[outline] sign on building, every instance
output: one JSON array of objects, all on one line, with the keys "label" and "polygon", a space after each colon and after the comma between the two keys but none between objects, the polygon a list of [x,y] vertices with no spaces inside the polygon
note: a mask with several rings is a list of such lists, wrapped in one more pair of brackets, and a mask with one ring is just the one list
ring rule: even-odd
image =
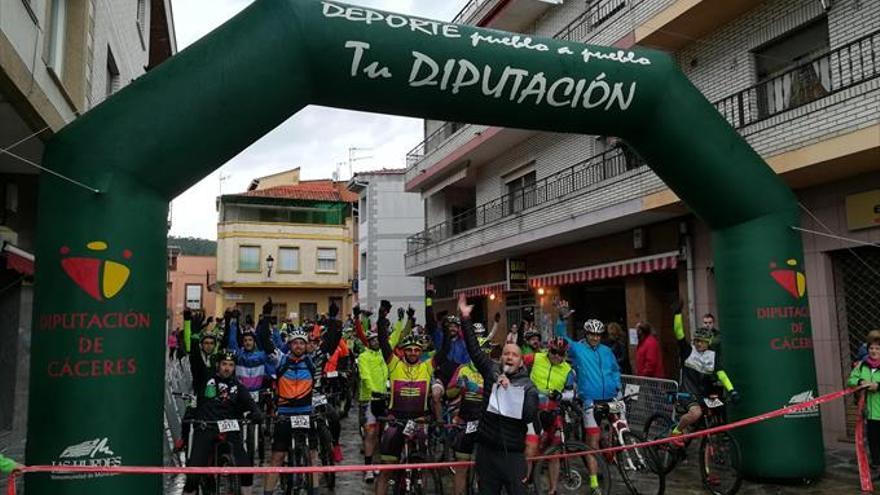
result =
[{"label": "sign on building", "polygon": [[507,290],[512,292],[528,290],[528,278],[526,261],[523,259],[511,259],[507,258]]}]

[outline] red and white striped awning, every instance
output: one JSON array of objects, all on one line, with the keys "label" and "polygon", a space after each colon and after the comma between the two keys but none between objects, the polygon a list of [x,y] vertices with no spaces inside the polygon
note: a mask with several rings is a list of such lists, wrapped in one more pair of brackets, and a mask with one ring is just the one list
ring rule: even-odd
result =
[{"label": "red and white striped awning", "polygon": [[679,252],[675,251],[617,262],[578,268],[569,270],[533,276],[529,278],[529,286],[536,287],[557,286],[642,274],[666,270],[671,270],[677,268]]},{"label": "red and white striped awning", "polygon": [[502,293],[507,289],[507,285],[506,281],[501,281],[488,284],[457,289],[453,289],[453,295],[457,297],[462,294],[468,297],[485,296],[493,293],[498,294]]}]

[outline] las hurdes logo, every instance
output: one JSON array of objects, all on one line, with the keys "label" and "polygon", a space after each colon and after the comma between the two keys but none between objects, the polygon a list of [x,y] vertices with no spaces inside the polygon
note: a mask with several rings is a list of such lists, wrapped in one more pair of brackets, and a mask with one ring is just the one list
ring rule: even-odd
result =
[{"label": "las hurdes logo", "polygon": [[[819,416],[819,410],[818,405],[813,405],[784,415],[785,418],[794,418],[817,417]],[[812,389],[804,392],[796,394],[790,399],[786,406],[792,406],[805,403],[811,401],[815,398]]]},{"label": "las hurdes logo", "polygon": [[783,267],[778,267],[775,262],[770,262],[770,274],[777,284],[784,289],[795,298],[799,299],[804,296],[806,288],[806,281],[805,274],[797,268],[797,259],[788,259]]},{"label": "las hurdes logo", "polygon": [[[122,457],[115,455],[109,444],[109,439],[105,437],[86,441],[66,447],[60,454],[57,460],[52,461],[52,466],[92,466],[109,467],[122,465]],[[113,475],[100,473],[70,473],[52,472],[52,479],[69,479],[74,478],[79,479]]]},{"label": "las hurdes logo", "polygon": [[[114,298],[126,284],[130,275],[130,269],[123,263],[109,259],[110,255],[108,243],[101,241],[91,241],[85,247],[95,254],[90,256],[71,256],[71,249],[67,246],[61,247],[60,252],[62,257],[61,264],[66,274],[84,291],[97,301]],[[129,249],[124,249],[121,253],[122,258],[129,259],[134,255]]]}]

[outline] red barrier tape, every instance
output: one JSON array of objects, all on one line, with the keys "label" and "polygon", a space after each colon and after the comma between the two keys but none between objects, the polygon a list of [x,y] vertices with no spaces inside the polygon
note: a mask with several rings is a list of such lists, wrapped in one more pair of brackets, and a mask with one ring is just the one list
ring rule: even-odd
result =
[{"label": "red barrier tape", "polygon": [[[105,467],[99,466],[57,466],[43,465],[25,466],[9,475],[7,495],[15,495],[15,478],[18,474],[44,472],[135,474],[266,474],[270,473],[293,474],[336,472],[390,471],[404,469],[434,469],[468,467],[473,465],[474,461],[457,461],[455,462],[443,462],[408,464],[349,465],[302,467],[174,467],[128,466]],[[833,392],[806,402],[800,403],[724,425],[677,436],[676,440],[685,440],[705,436],[754,424],[829,402],[859,391],[865,387],[860,387]],[[566,458],[617,452],[622,450],[654,446],[673,441],[673,438],[663,438],[632,445],[611,447],[603,449],[533,457],[529,459],[535,461]]]},{"label": "red barrier tape", "polygon": [[873,493],[873,484],[864,444],[864,420],[863,415],[865,407],[865,393],[860,393],[858,401],[858,405],[857,420],[855,429],[856,445],[856,449],[859,472],[861,488],[864,493]]}]

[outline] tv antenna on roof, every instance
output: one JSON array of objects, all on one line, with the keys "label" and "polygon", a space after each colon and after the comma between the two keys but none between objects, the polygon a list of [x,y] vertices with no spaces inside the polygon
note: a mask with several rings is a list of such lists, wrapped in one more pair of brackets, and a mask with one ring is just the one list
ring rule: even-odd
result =
[{"label": "tv antenna on roof", "polygon": [[352,147],[348,147],[348,160],[349,178],[353,177],[353,162],[364,160],[371,159],[374,157],[372,155],[368,156],[357,156],[358,152],[368,151],[372,151],[372,148]]}]

